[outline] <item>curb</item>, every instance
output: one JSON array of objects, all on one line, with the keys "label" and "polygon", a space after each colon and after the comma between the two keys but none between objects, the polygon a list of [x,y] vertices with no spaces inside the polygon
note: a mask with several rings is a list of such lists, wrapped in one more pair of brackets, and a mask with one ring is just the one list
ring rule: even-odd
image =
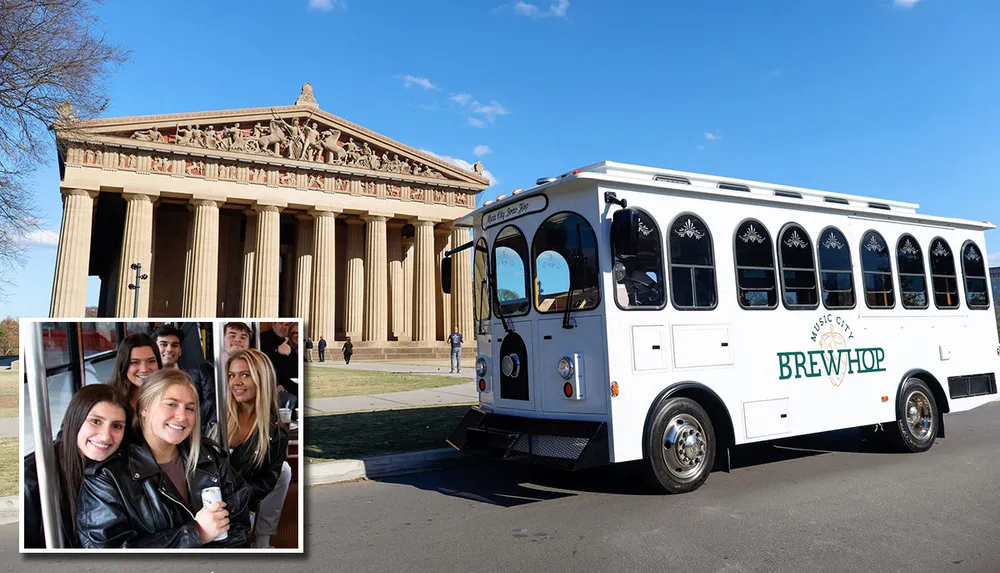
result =
[{"label": "curb", "polygon": [[358,460],[343,460],[306,464],[304,470],[307,476],[307,486],[323,485],[365,479],[371,479],[416,473],[473,464],[482,460],[450,448],[389,455]]},{"label": "curb", "polygon": [[19,506],[20,500],[19,496],[7,496],[5,497],[0,497],[0,525],[5,525],[19,522]]}]

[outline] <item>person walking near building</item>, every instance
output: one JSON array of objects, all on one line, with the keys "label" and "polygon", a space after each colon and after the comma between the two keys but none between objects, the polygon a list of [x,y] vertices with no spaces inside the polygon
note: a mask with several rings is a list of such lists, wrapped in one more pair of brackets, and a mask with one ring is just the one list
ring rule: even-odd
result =
[{"label": "person walking near building", "polygon": [[319,359],[320,363],[325,361],[325,350],[327,346],[327,342],[323,336],[320,336],[319,343],[318,342]]},{"label": "person walking near building", "polygon": [[313,356],[313,349],[314,345],[311,337],[307,337],[305,341],[305,358],[306,362],[312,362]]},{"label": "person walking near building", "polygon": [[461,346],[463,339],[463,335],[459,332],[459,328],[455,326],[452,334],[449,335],[448,340],[451,345],[451,373],[461,372],[461,358],[462,350]]},{"label": "person walking near building", "polygon": [[343,353],[346,364],[349,364],[353,353],[353,345],[351,341],[350,337],[347,337],[345,344],[343,346]]}]

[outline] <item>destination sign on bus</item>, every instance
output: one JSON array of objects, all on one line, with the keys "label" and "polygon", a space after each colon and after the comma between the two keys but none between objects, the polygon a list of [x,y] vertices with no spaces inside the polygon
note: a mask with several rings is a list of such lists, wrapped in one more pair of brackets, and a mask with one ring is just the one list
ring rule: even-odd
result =
[{"label": "destination sign on bus", "polygon": [[484,230],[507,221],[529,214],[541,211],[547,208],[548,199],[543,195],[535,195],[522,200],[485,213],[482,220],[482,227]]}]

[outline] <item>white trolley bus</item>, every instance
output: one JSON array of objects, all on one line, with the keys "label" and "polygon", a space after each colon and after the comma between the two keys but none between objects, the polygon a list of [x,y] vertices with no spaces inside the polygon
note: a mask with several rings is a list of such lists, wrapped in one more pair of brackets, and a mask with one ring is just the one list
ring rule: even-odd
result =
[{"label": "white trolley bus", "polygon": [[[473,257],[477,385],[480,398],[447,440],[455,448],[570,469],[642,459],[647,479],[660,491],[678,493],[698,489],[716,464],[728,470],[730,446],[846,428],[880,429],[903,451],[922,452],[944,435],[943,413],[969,410],[997,399],[998,338],[989,296],[984,236],[991,223],[919,215],[912,204],[602,161],[496,199],[455,223],[473,229],[473,241],[448,254]],[[450,291],[450,259],[444,260],[441,285]]]}]

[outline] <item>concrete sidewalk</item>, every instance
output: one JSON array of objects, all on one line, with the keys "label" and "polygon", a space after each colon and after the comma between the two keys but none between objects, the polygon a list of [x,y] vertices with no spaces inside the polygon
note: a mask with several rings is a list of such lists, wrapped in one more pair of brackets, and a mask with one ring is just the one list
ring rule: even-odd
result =
[{"label": "concrete sidewalk", "polygon": [[473,403],[478,402],[478,394],[474,382],[470,381],[455,386],[380,394],[311,399],[306,402],[306,409],[309,414],[336,413],[393,409],[410,407]]},{"label": "concrete sidewalk", "polygon": [[17,416],[9,418],[0,418],[0,438],[15,438],[19,437],[19,420]]},{"label": "concrete sidewalk", "polygon": [[304,362],[305,368],[327,368],[412,374],[424,374],[445,376],[472,380],[475,376],[475,367],[471,364],[462,366],[462,373],[450,373],[448,364],[436,365],[419,365],[382,362],[353,362],[347,365],[342,361],[335,361],[330,360],[323,362]]}]

